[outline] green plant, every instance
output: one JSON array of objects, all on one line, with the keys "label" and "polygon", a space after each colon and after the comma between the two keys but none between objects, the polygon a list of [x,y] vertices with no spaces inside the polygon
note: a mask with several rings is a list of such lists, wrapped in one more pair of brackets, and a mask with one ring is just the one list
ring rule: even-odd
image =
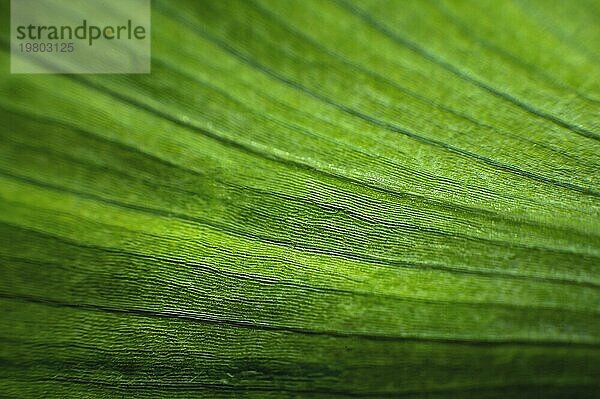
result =
[{"label": "green plant", "polygon": [[[597,1],[289,1],[153,1],[151,75],[3,75],[0,84],[0,309],[0,396],[7,397],[397,397],[594,397],[600,388],[600,200],[600,67],[600,7]],[[5,44],[0,57],[7,66],[10,52]]]}]

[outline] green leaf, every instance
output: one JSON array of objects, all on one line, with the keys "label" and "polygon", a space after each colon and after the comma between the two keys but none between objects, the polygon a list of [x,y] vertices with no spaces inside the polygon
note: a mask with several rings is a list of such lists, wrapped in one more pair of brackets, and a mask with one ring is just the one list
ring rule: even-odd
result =
[{"label": "green leaf", "polygon": [[[598,1],[487,0],[433,1],[154,0],[152,18],[152,73],[147,75],[7,75],[0,77],[0,396],[15,398],[361,397],[502,398],[594,397],[600,390],[600,10]],[[9,70],[8,27],[2,28],[0,60]]]}]

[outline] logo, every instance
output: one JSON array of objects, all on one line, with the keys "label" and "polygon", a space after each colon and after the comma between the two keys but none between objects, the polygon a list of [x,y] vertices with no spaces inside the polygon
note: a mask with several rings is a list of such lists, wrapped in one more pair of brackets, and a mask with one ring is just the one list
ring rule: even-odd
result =
[{"label": "logo", "polygon": [[149,73],[151,57],[150,0],[11,0],[11,73]]}]

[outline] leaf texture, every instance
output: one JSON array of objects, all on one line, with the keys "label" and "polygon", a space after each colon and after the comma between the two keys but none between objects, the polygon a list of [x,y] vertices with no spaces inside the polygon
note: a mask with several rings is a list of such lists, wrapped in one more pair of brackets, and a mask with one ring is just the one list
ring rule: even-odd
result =
[{"label": "leaf texture", "polygon": [[[14,398],[364,397],[491,398],[597,397],[600,384],[600,4],[596,0],[558,1],[525,0],[395,1],[154,0],[151,75],[2,75],[0,82],[0,312],[0,396]],[[9,65],[8,27],[2,27],[1,63]],[[9,15],[8,2],[2,2],[2,15]]]}]

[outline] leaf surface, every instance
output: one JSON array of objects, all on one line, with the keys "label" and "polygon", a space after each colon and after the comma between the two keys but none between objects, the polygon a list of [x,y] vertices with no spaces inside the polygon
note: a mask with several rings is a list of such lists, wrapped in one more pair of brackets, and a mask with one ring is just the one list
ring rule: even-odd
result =
[{"label": "leaf surface", "polygon": [[[466,398],[594,397],[600,388],[600,52],[600,5],[595,1],[382,1],[154,0],[152,18],[152,73],[147,75],[7,75],[0,78],[0,311],[0,397],[113,397],[397,397]],[[9,66],[8,29],[2,29],[1,63]]]}]

